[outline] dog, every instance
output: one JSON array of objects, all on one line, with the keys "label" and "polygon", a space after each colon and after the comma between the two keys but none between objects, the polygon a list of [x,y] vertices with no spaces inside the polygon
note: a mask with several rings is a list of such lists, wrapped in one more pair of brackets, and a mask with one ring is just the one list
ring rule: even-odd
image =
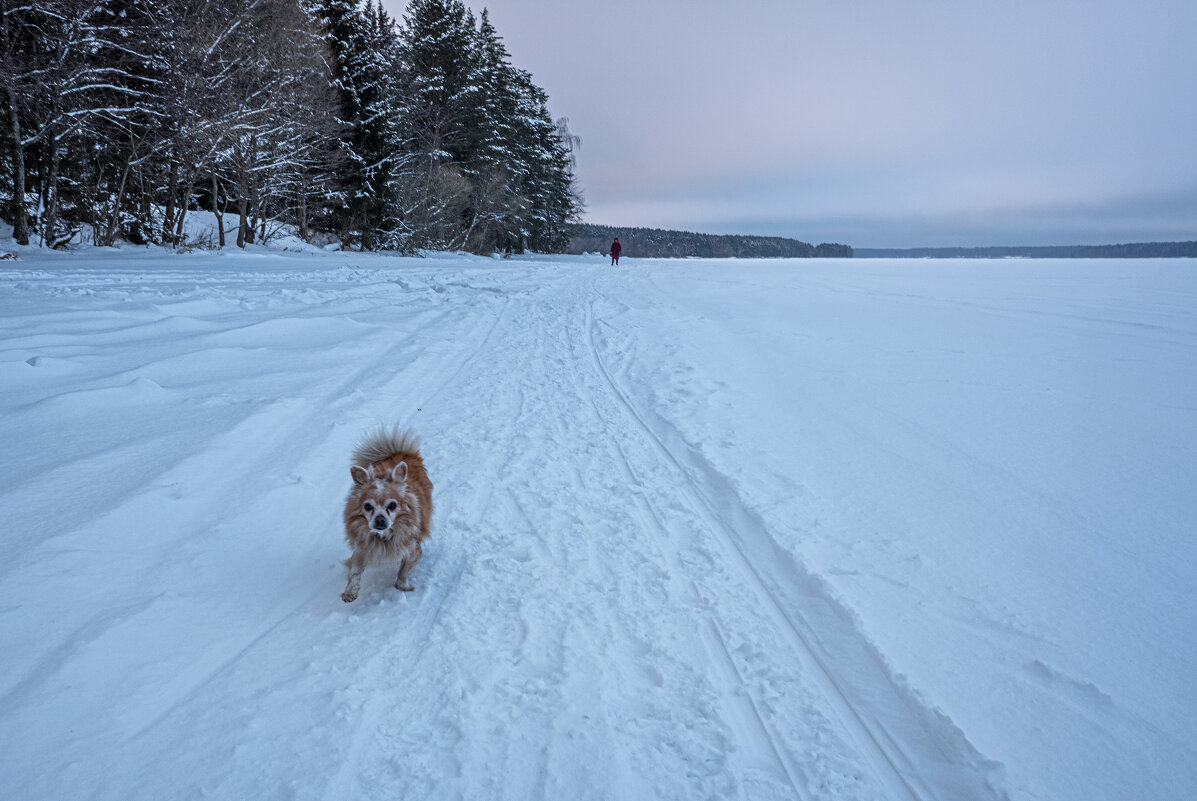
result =
[{"label": "dog", "polygon": [[370,564],[383,561],[400,562],[395,588],[408,593],[414,589],[409,580],[412,570],[422,557],[422,542],[429,537],[432,512],[432,484],[428,477],[419,449],[419,440],[412,432],[380,427],[366,436],[354,452],[350,472],[353,484],[346,501],[344,512],[345,538],[354,553],[344,563],[348,569],[348,583],[341,597],[346,604],[358,598],[362,571]]}]

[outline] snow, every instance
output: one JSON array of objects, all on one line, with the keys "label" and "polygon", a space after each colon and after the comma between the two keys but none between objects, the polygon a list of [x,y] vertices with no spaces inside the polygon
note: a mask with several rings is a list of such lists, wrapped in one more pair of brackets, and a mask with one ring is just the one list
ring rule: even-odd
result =
[{"label": "snow", "polygon": [[[843,799],[1191,799],[1197,791],[1197,590],[1197,312],[1197,271],[1191,261],[670,261],[540,256],[496,261],[452,253],[418,260],[345,252],[166,252],[136,247],[59,254],[8,245],[20,258],[0,263],[0,797],[55,799],[644,798]],[[393,567],[367,569],[358,602],[343,604],[345,547],[340,520],[356,440],[379,422],[410,426],[421,436],[437,508],[413,594],[395,591]]]}]

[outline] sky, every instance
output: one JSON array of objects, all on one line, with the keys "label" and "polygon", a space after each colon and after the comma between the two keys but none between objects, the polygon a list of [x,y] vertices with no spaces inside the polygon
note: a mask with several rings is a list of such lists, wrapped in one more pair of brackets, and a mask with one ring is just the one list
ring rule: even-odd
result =
[{"label": "sky", "polygon": [[[477,13],[485,7],[517,65],[550,95],[550,111],[582,139],[576,171],[587,205],[586,222],[722,233],[766,234],[867,247],[1093,244],[1197,239],[1197,1],[1184,0],[742,0],[735,4],[705,0],[466,0]],[[386,0],[387,7],[400,19],[406,3]]]}]

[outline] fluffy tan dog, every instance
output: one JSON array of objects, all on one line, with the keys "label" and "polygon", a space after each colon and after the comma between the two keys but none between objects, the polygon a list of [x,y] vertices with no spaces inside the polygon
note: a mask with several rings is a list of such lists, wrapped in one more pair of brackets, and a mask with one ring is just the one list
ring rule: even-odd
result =
[{"label": "fluffy tan dog", "polygon": [[419,440],[409,431],[381,428],[368,435],[354,453],[351,474],[354,484],[347,498],[344,512],[345,536],[354,553],[345,563],[348,568],[348,583],[341,597],[344,602],[352,602],[358,597],[362,572],[367,565],[381,561],[399,561],[396,588],[403,591],[414,590],[409,581],[410,573],[422,555],[421,542],[428,538],[433,507],[431,494],[433,486],[427,475],[419,450]]}]

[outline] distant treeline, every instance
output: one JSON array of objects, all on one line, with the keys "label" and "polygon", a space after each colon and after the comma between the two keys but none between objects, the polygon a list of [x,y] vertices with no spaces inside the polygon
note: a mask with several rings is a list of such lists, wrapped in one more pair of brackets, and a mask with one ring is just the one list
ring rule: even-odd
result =
[{"label": "distant treeline", "polygon": [[1097,258],[1134,258],[1197,257],[1197,240],[1185,242],[1137,243],[1094,246],[1040,246],[1018,247],[944,248],[889,249],[861,248],[854,251],[858,258]]},{"label": "distant treeline", "polygon": [[614,238],[619,236],[624,256],[652,258],[689,257],[721,258],[725,257],[748,258],[808,258],[823,257],[852,258],[853,249],[845,245],[824,243],[816,246],[798,240],[780,237],[736,235],[718,235],[645,228],[619,228],[610,226],[587,224],[571,225],[567,252],[577,254],[588,252],[607,252]]}]

